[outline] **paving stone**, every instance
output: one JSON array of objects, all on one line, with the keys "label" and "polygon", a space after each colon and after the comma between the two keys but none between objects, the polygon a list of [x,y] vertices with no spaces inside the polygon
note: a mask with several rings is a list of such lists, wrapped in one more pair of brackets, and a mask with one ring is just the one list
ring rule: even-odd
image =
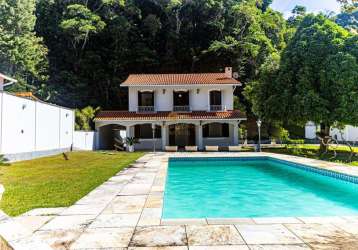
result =
[{"label": "paving stone", "polygon": [[65,210],[60,214],[62,215],[97,215],[101,213],[103,211],[107,204],[88,204],[86,205],[74,205]]},{"label": "paving stone", "polygon": [[347,221],[341,217],[298,217],[298,219],[299,219],[305,223],[320,223],[318,224],[327,223],[343,223]]},{"label": "paving stone", "polygon": [[58,215],[64,210],[68,208],[66,207],[59,207],[55,208],[39,208],[31,210],[21,215],[22,216],[53,216]]},{"label": "paving stone", "polygon": [[311,249],[316,250],[357,250],[357,247],[358,243],[354,243],[348,242],[350,243],[346,243],[340,242],[342,243],[332,244],[314,244],[316,243],[310,244]]},{"label": "paving stone", "polygon": [[60,216],[56,217],[50,221],[41,228],[41,230],[48,230],[67,229],[80,229],[85,227],[89,225],[93,221],[95,217],[92,215],[74,215],[70,216]]},{"label": "paving stone", "polygon": [[45,231],[41,230],[34,233],[34,238],[38,239],[46,243],[52,247],[53,249],[60,250],[67,250],[74,241],[77,240],[83,231],[83,230],[76,229],[78,230],[72,230],[69,229],[65,230],[51,230]]},{"label": "paving stone", "polygon": [[129,181],[135,176],[133,175],[117,175],[112,177],[108,180],[111,181],[123,184],[129,183],[127,182]]},{"label": "paving stone", "polygon": [[146,200],[146,196],[117,196],[117,197],[112,200],[114,201],[111,201],[103,212],[103,213],[107,214],[118,213],[141,213],[142,210],[144,206]]},{"label": "paving stone", "polygon": [[147,226],[156,225],[160,225],[161,221],[162,209],[160,208],[144,208],[142,211],[142,213],[138,223],[138,226]]},{"label": "paving stone", "polygon": [[19,250],[30,250],[34,249],[39,250],[52,250],[54,249],[44,242],[37,240],[32,237],[28,237],[28,238],[18,240],[10,242],[9,241],[9,245],[14,249]]},{"label": "paving stone", "polygon": [[138,214],[131,213],[133,214],[102,214],[98,216],[95,220],[90,226],[90,228],[107,228],[126,227],[135,227],[137,224],[140,216],[139,212]]},{"label": "paving stone", "polygon": [[278,249],[287,250],[304,250],[311,249],[310,247],[304,244],[299,244],[297,245],[250,245],[248,246],[250,250],[280,250]]},{"label": "paving stone", "polygon": [[143,247],[168,246],[183,246],[187,245],[187,240],[185,232],[185,228],[182,226],[153,226],[149,227],[137,227],[130,243],[130,246]]},{"label": "paving stone", "polygon": [[21,216],[13,218],[13,220],[19,223],[28,229],[33,232],[37,230],[43,226],[46,223],[53,218],[55,217],[53,216]]},{"label": "paving stone", "polygon": [[253,218],[253,221],[258,224],[273,224],[296,223],[301,223],[303,222],[298,219],[293,217],[264,217],[260,218]]},{"label": "paving stone", "polygon": [[128,250],[188,250],[188,247],[184,246],[174,246],[170,247],[129,247]]},{"label": "paving stone", "polygon": [[341,222],[337,223],[331,223],[340,229],[351,234],[355,235],[355,237],[358,237],[358,222]]},{"label": "paving stone", "polygon": [[[304,243],[286,228],[282,225],[278,224],[271,225],[236,225],[237,228],[247,244],[291,244]],[[294,225],[296,224],[291,224]]]},{"label": "paving stone", "polygon": [[200,226],[194,225],[186,226],[188,241],[189,246],[202,246],[225,245],[236,245],[245,244],[242,238],[236,229],[233,225],[206,225]]},{"label": "paving stone", "polygon": [[8,242],[26,238],[30,236],[31,236],[32,232],[19,223],[10,218],[6,220],[5,220],[0,223],[0,235]]},{"label": "paving stone", "polygon": [[161,221],[161,225],[207,225],[206,219],[162,219]]},{"label": "paving stone", "polygon": [[254,221],[250,218],[208,218],[207,220],[208,224],[216,225],[220,225],[231,224],[229,225],[236,224],[254,224]]},{"label": "paving stone", "polygon": [[339,244],[345,242],[350,242],[354,241],[353,235],[347,233],[330,224],[288,224],[285,226],[302,239],[304,242],[309,243],[333,244]]},{"label": "paving stone", "polygon": [[99,248],[120,248],[127,247],[129,243],[134,230],[134,228],[104,228],[86,229],[82,235],[71,245],[71,249],[81,249],[86,248],[84,249]]},{"label": "paving stone", "polygon": [[189,246],[189,250],[248,250],[249,248],[245,245],[235,245],[227,246],[221,245],[223,246]]},{"label": "paving stone", "polygon": [[147,208],[161,208],[163,205],[163,197],[160,195],[149,195],[146,201],[145,206]]},{"label": "paving stone", "polygon": [[151,185],[149,184],[128,184],[121,190],[120,195],[144,195],[148,194],[151,188]]}]

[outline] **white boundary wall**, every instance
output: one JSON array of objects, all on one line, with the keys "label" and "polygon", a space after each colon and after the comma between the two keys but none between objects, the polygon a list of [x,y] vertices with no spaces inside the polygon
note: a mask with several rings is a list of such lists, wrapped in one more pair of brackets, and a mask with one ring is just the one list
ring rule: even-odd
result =
[{"label": "white boundary wall", "polygon": [[26,98],[18,97],[6,92],[0,91],[0,154],[5,155],[5,157],[11,161],[30,159],[41,156],[54,154],[69,150],[73,144],[74,124],[74,111],[69,109],[46,103],[39,101],[30,100]]},{"label": "white boundary wall", "polygon": [[73,148],[79,150],[87,150],[92,151],[90,150],[95,150],[95,140],[97,132],[93,131],[74,131],[74,139]]},{"label": "white boundary wall", "polygon": [[[358,142],[358,127],[355,127],[348,125],[342,131],[343,136],[346,141],[357,142]],[[310,122],[306,124],[305,131],[305,138],[308,139],[314,139],[316,138],[316,134],[317,126],[312,122]],[[337,136],[338,141],[342,141],[342,138],[341,133],[338,129],[332,128],[330,132],[330,135],[333,136]]]}]

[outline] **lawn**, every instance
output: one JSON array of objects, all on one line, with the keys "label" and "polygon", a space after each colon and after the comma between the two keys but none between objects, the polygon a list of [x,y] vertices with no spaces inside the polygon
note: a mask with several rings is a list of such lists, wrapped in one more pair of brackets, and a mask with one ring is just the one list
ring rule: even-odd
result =
[{"label": "lawn", "polygon": [[[293,155],[310,158],[328,161],[334,162],[343,163],[353,166],[358,166],[358,156],[353,157],[352,162],[347,162],[348,158],[350,154],[349,146],[342,146],[334,147],[336,146],[331,146],[328,154],[320,156],[318,153],[319,147],[318,145],[289,145],[285,148],[273,148],[263,149],[264,152],[269,152],[276,153]],[[333,149],[335,149],[337,153],[337,157],[335,159],[334,156]],[[358,147],[354,147],[354,152],[358,153]]]},{"label": "lawn", "polygon": [[143,155],[143,153],[109,152],[73,152],[68,154],[70,160],[65,160],[62,154],[61,155],[14,163],[9,166],[0,166],[0,182],[5,186],[5,191],[0,206],[8,215],[15,216],[35,208],[70,206],[98,186]]}]

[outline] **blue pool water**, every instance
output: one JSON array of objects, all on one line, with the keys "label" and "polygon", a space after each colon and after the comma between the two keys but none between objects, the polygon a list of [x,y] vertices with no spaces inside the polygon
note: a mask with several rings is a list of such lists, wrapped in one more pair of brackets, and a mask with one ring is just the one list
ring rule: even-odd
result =
[{"label": "blue pool water", "polygon": [[290,163],[267,158],[248,158],[244,159],[236,158],[225,159],[215,158],[196,158],[176,159],[170,159],[164,199],[163,218],[224,218],[247,217],[277,217],[306,216],[327,216],[358,215],[358,184],[353,183],[311,172],[301,168],[293,167]]}]

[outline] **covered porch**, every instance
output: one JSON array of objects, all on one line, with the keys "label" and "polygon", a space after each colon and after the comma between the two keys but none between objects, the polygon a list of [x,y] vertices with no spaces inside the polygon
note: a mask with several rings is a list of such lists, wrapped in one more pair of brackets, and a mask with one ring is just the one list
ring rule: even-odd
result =
[{"label": "covered porch", "polygon": [[[204,150],[205,146],[217,146],[222,147],[235,146],[239,145],[239,126],[241,121],[246,120],[246,117],[238,117],[237,113],[233,114],[228,111],[224,112],[214,112],[210,115],[211,112],[205,112],[199,116],[195,116],[195,113],[190,113],[190,119],[181,119],[180,114],[176,113],[174,118],[172,113],[167,115],[157,120],[137,119],[133,120],[117,119],[100,119],[96,118],[97,142],[96,149],[114,149],[109,146],[113,140],[108,135],[112,134],[108,130],[116,128],[116,134],[120,134],[122,138],[129,137],[133,137],[138,139],[139,143],[134,146],[135,150],[165,150],[166,146],[177,146],[180,148],[187,146],[197,146],[199,150]],[[230,117],[218,117],[218,113],[230,113]],[[184,116],[188,117],[187,112]]]}]

